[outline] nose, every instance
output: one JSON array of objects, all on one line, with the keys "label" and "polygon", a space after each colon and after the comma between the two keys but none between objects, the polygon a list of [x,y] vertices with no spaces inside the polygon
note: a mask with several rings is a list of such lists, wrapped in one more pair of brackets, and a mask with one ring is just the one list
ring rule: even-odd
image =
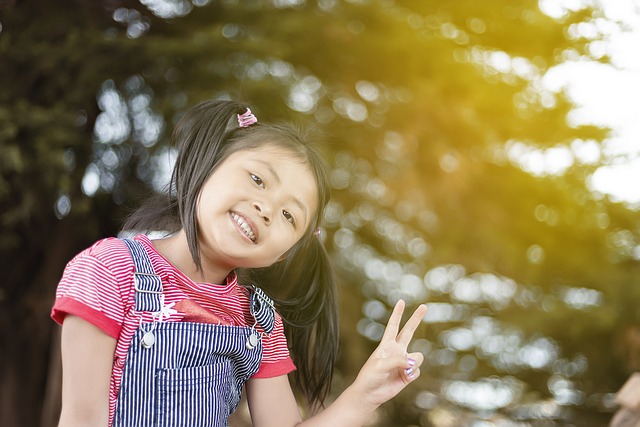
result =
[{"label": "nose", "polygon": [[268,204],[263,202],[258,201],[254,201],[256,202],[253,202],[253,206],[261,217],[262,217],[265,223],[268,224],[271,222],[272,212],[272,210]]}]

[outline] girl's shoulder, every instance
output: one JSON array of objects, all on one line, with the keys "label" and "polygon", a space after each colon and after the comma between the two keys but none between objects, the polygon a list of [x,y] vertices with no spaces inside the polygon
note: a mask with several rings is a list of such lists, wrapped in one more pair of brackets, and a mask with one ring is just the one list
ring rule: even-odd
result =
[{"label": "girl's shoulder", "polygon": [[76,278],[84,280],[87,276],[97,280],[113,280],[118,283],[126,283],[134,271],[134,263],[130,252],[126,244],[122,239],[115,237],[108,237],[99,240],[77,254],[66,266],[62,281]]},{"label": "girl's shoulder", "polygon": [[[97,241],[76,255],[68,264],[60,281],[58,289],[86,289],[82,292],[93,292],[97,296],[103,297],[111,291],[113,299],[117,296],[120,301],[130,301],[133,297],[135,264],[129,248],[123,239],[119,237],[107,237]],[[148,241],[146,236],[135,236],[136,240]]]},{"label": "girl's shoulder", "polygon": [[92,258],[108,267],[110,266],[117,265],[128,264],[133,265],[133,263],[130,252],[127,246],[121,238],[113,237],[108,237],[97,241],[76,256],[76,258]]}]

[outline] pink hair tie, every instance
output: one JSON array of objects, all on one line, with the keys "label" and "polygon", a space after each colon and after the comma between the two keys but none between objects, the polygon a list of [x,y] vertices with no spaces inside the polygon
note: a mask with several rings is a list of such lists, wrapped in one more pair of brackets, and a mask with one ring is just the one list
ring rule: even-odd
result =
[{"label": "pink hair tie", "polygon": [[245,128],[257,122],[257,119],[253,114],[249,108],[248,107],[246,112],[240,115],[240,114],[237,115],[238,119],[239,127]]}]

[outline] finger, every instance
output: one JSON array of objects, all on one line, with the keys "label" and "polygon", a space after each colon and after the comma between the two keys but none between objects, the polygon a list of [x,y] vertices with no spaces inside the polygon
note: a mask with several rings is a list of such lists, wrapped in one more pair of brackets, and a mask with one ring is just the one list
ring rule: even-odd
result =
[{"label": "finger", "polygon": [[382,371],[390,371],[396,369],[404,370],[411,367],[418,368],[421,366],[424,360],[424,355],[418,351],[414,353],[404,354],[393,354],[385,355],[385,357],[378,358],[377,363],[377,367]]},{"label": "finger", "polygon": [[[407,361],[412,360],[415,362],[414,366],[419,367],[421,366],[424,361],[424,357],[423,353],[419,352],[415,352],[413,353],[409,353],[407,357]],[[409,365],[409,362],[406,363]]]},{"label": "finger", "polygon": [[409,368],[404,371],[403,375],[403,379],[406,385],[410,382],[415,381],[420,375],[420,369],[418,368]]},{"label": "finger", "polygon": [[397,337],[396,341],[403,346],[407,346],[413,337],[414,332],[420,324],[425,314],[427,309],[425,305],[421,304],[414,312],[400,332],[400,333]]},{"label": "finger", "polygon": [[381,341],[395,340],[397,336],[405,304],[403,300],[399,300],[396,304],[391,315],[389,319],[383,335]]},{"label": "finger", "polygon": [[395,355],[390,355],[386,357],[377,359],[376,362],[375,368],[381,372],[390,372],[396,370],[404,370],[410,367],[417,365],[417,362],[413,360],[409,361],[406,355],[397,354]]},{"label": "finger", "polygon": [[405,383],[415,380],[420,374],[420,367],[424,359],[422,353],[417,352],[407,355],[406,362],[406,367],[403,372],[404,376]]},{"label": "finger", "polygon": [[406,359],[405,366],[403,373],[405,383],[415,380],[419,375],[420,367],[424,360],[423,354],[418,352],[416,353],[412,353],[407,355]]}]

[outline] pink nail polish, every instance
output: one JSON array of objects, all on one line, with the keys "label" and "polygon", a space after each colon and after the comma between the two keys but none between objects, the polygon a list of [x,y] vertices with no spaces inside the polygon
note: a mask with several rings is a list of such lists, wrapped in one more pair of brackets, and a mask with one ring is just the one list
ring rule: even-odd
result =
[{"label": "pink nail polish", "polygon": [[407,362],[409,366],[410,367],[414,367],[416,365],[416,361],[414,359],[410,358],[409,359],[408,357]]},{"label": "pink nail polish", "polygon": [[405,369],[405,372],[407,376],[410,380],[413,380],[414,378],[415,377],[413,368],[412,367],[410,368]]}]

